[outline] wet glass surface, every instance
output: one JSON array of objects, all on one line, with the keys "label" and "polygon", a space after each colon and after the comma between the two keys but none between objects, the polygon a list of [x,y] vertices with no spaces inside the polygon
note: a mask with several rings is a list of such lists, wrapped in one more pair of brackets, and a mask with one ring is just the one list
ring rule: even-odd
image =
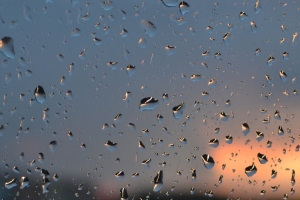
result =
[{"label": "wet glass surface", "polygon": [[50,0],[18,2],[1,0],[0,5],[0,65],[2,84],[0,95],[2,102],[0,109],[0,154],[1,162],[0,199],[230,199],[299,199],[300,195],[297,189],[299,185],[299,101],[298,97],[299,83],[299,40],[298,36],[300,1],[253,0],[249,1],[197,1],[193,0],[121,1],[114,0],[100,1],[81,1],[77,0],[61,1]]}]

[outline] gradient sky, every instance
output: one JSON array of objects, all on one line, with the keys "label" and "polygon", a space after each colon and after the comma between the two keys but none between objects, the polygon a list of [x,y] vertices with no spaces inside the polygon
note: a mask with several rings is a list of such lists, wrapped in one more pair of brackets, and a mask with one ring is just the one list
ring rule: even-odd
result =
[{"label": "gradient sky", "polygon": [[[188,12],[183,15],[178,8],[179,0],[164,0],[164,2],[175,2],[177,6],[167,7],[160,0],[152,1],[112,1],[111,10],[105,10],[104,1],[32,1],[24,3],[2,0],[0,4],[0,37],[12,37],[15,54],[13,60],[0,53],[2,86],[0,94],[7,101],[0,106],[1,124],[5,127],[0,142],[0,157],[2,161],[0,185],[0,196],[9,199],[20,193],[17,199],[76,198],[75,193],[79,194],[79,199],[118,199],[121,187],[126,187],[130,198],[144,198],[150,193],[150,199],[175,199],[190,198],[205,199],[204,190],[213,191],[216,198],[223,199],[229,198],[256,199],[282,199],[287,192],[289,199],[299,199],[299,158],[295,148],[299,143],[299,107],[299,97],[293,95],[293,90],[299,90],[299,69],[298,64],[299,38],[292,44],[293,34],[298,32],[300,2],[260,0],[261,10],[256,13],[254,8],[256,1],[206,1],[186,0],[189,5]],[[34,158],[38,167],[49,170],[51,183],[47,194],[42,194],[42,177],[29,164]],[[140,100],[146,97],[158,98],[159,106],[153,111],[139,111]],[[29,104],[30,99],[34,99],[34,90],[39,85],[45,89],[46,101],[42,104],[36,102]],[[153,179],[160,169],[164,172],[163,187],[160,192],[153,193]],[[147,35],[140,24],[144,18],[156,26],[156,34],[152,37]],[[209,154],[215,159],[215,166],[210,170],[205,168],[201,158],[202,154]],[[173,117],[172,108],[185,101],[183,116],[180,120]],[[247,177],[244,169],[254,162],[258,170],[252,177]],[[104,145],[107,140],[118,143],[116,151],[110,152]],[[13,178],[18,178],[18,186],[7,190],[4,184]],[[27,175],[31,186],[21,190],[19,180]],[[265,164],[259,164],[257,153],[265,153],[269,161]],[[241,126],[245,121],[250,125],[250,132],[244,136]],[[220,144],[216,149],[208,145],[208,141],[216,137]],[[129,64],[136,67],[135,73],[129,77],[125,70]],[[124,180],[117,180],[114,174],[122,169],[125,174]],[[49,143],[54,140],[58,143],[55,153],[50,152]],[[191,74],[201,74],[201,80],[197,82],[190,81]],[[168,55],[165,49],[167,45],[176,47],[174,54]],[[260,142],[255,139],[256,131],[264,132],[264,137]],[[196,168],[197,180],[192,182],[190,168]],[[43,121],[43,111],[48,108],[49,124]],[[228,121],[220,121],[221,111],[230,115]],[[129,90],[133,98],[126,104],[123,98]],[[143,37],[147,42],[146,47],[142,49],[137,42]],[[225,141],[225,135],[233,135],[233,143],[228,145]],[[282,69],[288,76],[284,83],[278,74]],[[148,158],[152,159],[148,170],[141,163]],[[296,173],[296,184],[291,186],[292,168]],[[271,55],[275,57],[275,62],[269,67],[266,62]],[[230,32],[230,41],[225,43],[222,39],[226,32]],[[115,70],[110,69],[107,62],[118,62]],[[44,163],[39,163],[38,155],[41,151],[45,157]],[[274,114],[276,110],[280,110],[281,120],[275,120]],[[161,114],[164,118],[162,123],[157,123],[156,114]],[[120,122],[114,122],[114,117],[121,112],[122,118]],[[278,136],[278,126],[283,126],[284,136]],[[129,32],[126,38],[119,35],[123,28]],[[141,151],[137,141],[142,141],[147,150]],[[168,93],[169,102],[163,102],[162,93]],[[253,20],[258,29],[253,33],[250,26]],[[68,99],[65,93],[72,90],[73,100]],[[276,178],[271,178],[271,169],[278,171]],[[180,144],[179,137],[187,138],[187,144]],[[270,186],[281,185],[276,192],[271,191]],[[247,18],[241,20],[239,12],[246,12]],[[73,74],[69,75],[69,67],[72,62],[74,66]],[[269,114],[271,119],[267,125],[262,122]],[[93,38],[102,39],[100,46],[94,43]],[[52,177],[56,172],[60,178],[56,183]],[[200,112],[194,106],[194,101],[199,101]],[[289,59],[283,59],[283,52],[289,52]],[[210,79],[215,79],[216,85],[208,86]],[[73,139],[69,140],[67,131],[73,132]],[[21,173],[16,173],[11,169],[16,165]],[[72,33],[76,28],[81,31],[75,37]],[[265,77],[266,73],[273,80],[269,84]],[[139,172],[139,178],[130,177],[134,172]],[[271,148],[266,147],[268,139],[273,143]],[[80,183],[85,183],[82,190],[76,189]],[[135,131],[128,127],[129,123],[135,124]],[[207,58],[201,55],[206,51],[211,52]],[[221,53],[221,60],[215,58],[215,53]],[[210,94],[205,98],[201,95],[205,90]],[[223,175],[223,183],[218,183],[219,175]],[[143,128],[149,130],[148,136],[142,133]],[[226,107],[226,100],[231,100],[231,107]],[[195,187],[195,194],[190,194],[190,187]],[[110,126],[103,132],[102,127],[106,123]],[[254,55],[257,48],[261,49],[260,55]],[[25,154],[24,161],[20,161],[21,152]],[[87,146],[85,151],[80,146],[83,142]],[[260,190],[266,190],[265,196],[260,195]],[[25,169],[30,169],[34,172],[28,175]],[[294,194],[289,194],[292,187],[296,189]],[[10,82],[4,78],[11,73]],[[169,153],[168,157],[162,156],[163,151]],[[102,30],[109,25],[109,33]],[[267,109],[267,113],[261,113],[259,109]],[[183,173],[180,177],[175,172],[179,170]],[[24,100],[20,101],[20,94],[24,94]],[[170,143],[175,144],[174,148],[167,147]],[[16,138],[21,122],[22,129]],[[211,100],[216,100],[216,106],[212,105]],[[208,70],[203,67],[204,62],[208,65]],[[286,26],[286,32],[281,29],[282,25]],[[207,26],[213,27],[211,31],[206,30]],[[59,83],[64,75],[64,84]],[[218,133],[213,132],[217,128],[221,128]],[[158,165],[165,161],[167,166]],[[222,170],[222,164],[226,164],[226,168]],[[216,39],[213,44],[210,37]],[[282,37],[286,41],[280,44]],[[10,112],[16,106],[16,112]],[[29,133],[24,132],[29,126]],[[158,143],[159,137],[164,142]],[[175,184],[175,191],[170,190]],[[179,18],[185,22],[181,25]],[[233,26],[229,30],[228,23]],[[285,89],[290,96],[284,94]],[[291,136],[296,139],[292,143]],[[4,52],[2,44],[0,51]],[[83,51],[85,56],[79,56]],[[23,76],[18,78],[18,72]],[[86,194],[89,189],[92,194]]]}]

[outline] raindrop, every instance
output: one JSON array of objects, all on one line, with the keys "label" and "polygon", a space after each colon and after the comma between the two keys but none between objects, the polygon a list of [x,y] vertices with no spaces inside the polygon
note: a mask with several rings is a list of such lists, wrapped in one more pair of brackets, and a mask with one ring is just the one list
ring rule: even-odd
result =
[{"label": "raindrop", "polygon": [[58,175],[56,174],[53,175],[53,180],[56,181],[60,180],[59,179]]},{"label": "raindrop", "polygon": [[15,55],[13,40],[11,37],[3,37],[0,42],[0,51],[8,58],[14,59]]},{"label": "raindrop", "polygon": [[283,60],[289,60],[289,53],[288,52],[284,52],[283,55]]},{"label": "raindrop", "polygon": [[244,12],[242,12],[244,11],[240,12],[239,17],[241,20],[247,19],[248,15]]},{"label": "raindrop", "polygon": [[144,29],[145,33],[149,35],[150,37],[154,37],[157,31],[157,30],[154,24],[151,22],[144,19],[142,20],[141,20],[140,24],[143,29]]},{"label": "raindrop", "polygon": [[278,130],[278,135],[280,136],[284,135],[284,131],[281,125],[280,127],[279,125]]},{"label": "raindrop", "polygon": [[211,169],[213,168],[215,163],[213,157],[212,157],[208,154],[204,154],[203,153],[202,158],[204,165],[207,169]]},{"label": "raindrop", "polygon": [[157,119],[158,123],[162,123],[163,119],[163,116],[159,114],[157,114]]},{"label": "raindrop", "polygon": [[66,92],[66,96],[68,100],[73,100],[73,97],[72,92],[73,91],[69,90]]},{"label": "raindrop", "polygon": [[206,30],[208,33],[212,33],[213,29],[213,27],[209,26],[208,27],[207,25]]},{"label": "raindrop", "polygon": [[275,59],[271,54],[267,61],[267,65],[270,66],[275,62]]},{"label": "raindrop", "polygon": [[121,188],[120,190],[120,194],[121,200],[127,200],[128,198],[127,189],[125,188]]},{"label": "raindrop", "polygon": [[259,143],[264,137],[264,134],[262,132],[258,131],[256,131],[256,138]]},{"label": "raindrop", "polygon": [[229,32],[225,33],[225,34],[222,39],[223,39],[224,43],[227,45],[229,45],[230,40],[230,36],[231,34],[232,33]]},{"label": "raindrop", "polygon": [[145,168],[148,169],[150,168],[150,165],[151,159],[146,159],[148,160],[144,160],[142,163],[142,166],[143,164]]},{"label": "raindrop", "polygon": [[127,30],[123,28],[120,33],[121,37],[127,37],[128,35],[128,31]]},{"label": "raindrop", "polygon": [[117,69],[118,65],[118,62],[107,62],[107,66],[111,69],[113,70]]},{"label": "raindrop", "polygon": [[144,38],[140,38],[138,42],[138,45],[142,48],[146,48],[147,46],[147,40]]},{"label": "raindrop", "polygon": [[165,49],[168,56],[173,55],[176,51],[176,46],[172,46],[169,45],[165,46]]},{"label": "raindrop", "polygon": [[94,37],[96,38],[93,38],[94,44],[97,45],[97,46],[102,44],[102,40],[98,38]]},{"label": "raindrop", "polygon": [[279,72],[279,75],[282,81],[283,82],[287,81],[288,78],[286,73],[282,70]]},{"label": "raindrop", "polygon": [[34,93],[35,99],[35,100],[41,104],[45,102],[44,101],[46,100],[46,95],[44,90],[42,86],[37,86]]},{"label": "raindrop", "polygon": [[15,166],[11,169],[16,173],[20,173],[20,169],[19,171],[18,167]]},{"label": "raindrop", "polygon": [[273,169],[272,168],[271,174],[271,178],[276,178],[277,174],[277,171]]},{"label": "raindrop", "polygon": [[71,36],[76,37],[80,36],[81,34],[81,30],[78,28],[76,28],[72,30],[71,35]]},{"label": "raindrop", "polygon": [[261,8],[261,5],[260,0],[257,0],[254,7],[254,10],[256,14],[260,12]]},{"label": "raindrop", "polygon": [[105,34],[108,34],[110,30],[110,27],[109,26],[105,26],[103,29]]},{"label": "raindrop", "polygon": [[254,161],[251,166],[246,167],[245,170],[246,175],[249,177],[253,176],[257,171],[257,169],[254,163]]},{"label": "raindrop", "polygon": [[86,146],[83,142],[80,146],[82,150],[86,150]]},{"label": "raindrop", "polygon": [[115,19],[114,15],[109,15],[108,18],[111,22],[115,21]]},{"label": "raindrop", "polygon": [[297,41],[298,36],[298,32],[295,32],[292,37],[292,45],[295,46],[296,46],[298,42]]},{"label": "raindrop", "polygon": [[256,33],[257,31],[257,27],[254,21],[251,21],[250,24],[250,28],[251,26],[252,33]]},{"label": "raindrop", "polygon": [[121,113],[119,114],[114,117],[114,121],[117,123],[119,123],[120,122],[122,118],[122,114]]},{"label": "raindrop", "polygon": [[132,175],[133,178],[138,178],[139,177],[139,173],[137,172],[133,174]]},{"label": "raindrop", "polygon": [[101,2],[101,6],[105,11],[109,11],[110,10],[113,8],[113,2],[110,0],[106,1]]},{"label": "raindrop", "polygon": [[168,94],[167,93],[163,93],[162,98],[165,103],[169,102],[168,101]]},{"label": "raindrop", "polygon": [[136,67],[131,65],[128,65],[126,69],[127,73],[129,77],[133,77],[132,76],[136,71]]},{"label": "raindrop", "polygon": [[227,121],[229,117],[229,115],[224,112],[221,112],[220,115],[220,120],[223,121]]},{"label": "raindrop", "polygon": [[68,135],[69,140],[72,140],[73,139],[73,135],[71,131],[70,132],[69,130]]},{"label": "raindrop", "polygon": [[281,119],[280,113],[277,109],[274,114],[274,118],[278,120],[282,120]]},{"label": "raindrop", "polygon": [[209,144],[210,146],[215,148],[219,146],[219,142],[218,139],[214,138],[214,139],[209,140]]},{"label": "raindrop", "polygon": [[201,79],[201,75],[199,74],[192,74],[191,77],[191,81],[195,82],[199,82]]},{"label": "raindrop", "polygon": [[262,196],[266,194],[266,191],[265,190],[261,190],[260,192],[260,196],[261,194]]},{"label": "raindrop", "polygon": [[117,144],[117,143],[112,142],[109,140],[108,139],[105,143],[105,145],[109,151],[113,151],[116,150]]},{"label": "raindrop", "polygon": [[165,6],[169,7],[173,7],[177,6],[178,2],[178,0],[161,0],[161,1]]},{"label": "raindrop", "polygon": [[183,105],[185,105],[183,101],[182,103],[172,108],[174,118],[176,119],[180,119],[182,117],[184,108],[185,106]]},{"label": "raindrop", "polygon": [[160,191],[162,189],[163,185],[163,172],[161,169],[157,174],[154,179],[154,186],[153,191],[156,192]]},{"label": "raindrop", "polygon": [[210,53],[210,51],[206,51],[202,53],[202,55],[204,58],[208,58]]},{"label": "raindrop", "polygon": [[30,185],[29,186],[29,181],[28,177],[22,176],[20,181],[21,183],[20,189],[24,189],[25,187],[29,187]]},{"label": "raindrop", "polygon": [[143,98],[140,102],[140,103],[139,107],[140,111],[151,111],[156,110],[154,109],[158,106],[159,102],[158,99],[156,99],[152,97],[146,97],[148,98]]},{"label": "raindrop", "polygon": [[50,150],[53,154],[56,150],[57,146],[57,141],[51,141],[49,145]]},{"label": "raindrop", "polygon": [[44,163],[44,154],[42,153],[38,153],[38,159],[40,163]]},{"label": "raindrop", "polygon": [[57,57],[60,62],[64,61],[64,56],[62,54],[58,54]]},{"label": "raindrop", "polygon": [[5,79],[5,83],[8,84],[11,82],[12,78],[12,74],[11,73],[7,73],[9,74],[6,74]]},{"label": "raindrop", "polygon": [[123,179],[125,175],[126,174],[122,171],[118,171],[120,172],[115,173],[115,177],[119,180],[123,180]]},{"label": "raindrop", "polygon": [[191,167],[192,177],[192,181],[196,181],[196,169],[192,168]]},{"label": "raindrop", "polygon": [[8,189],[10,189],[16,186],[17,186],[17,180],[18,179],[14,178],[8,182],[5,183],[5,187]]},{"label": "raindrop", "polygon": [[257,156],[260,163],[263,164],[267,163],[268,160],[265,154],[258,153]]},{"label": "raindrop", "polygon": [[145,150],[145,148],[144,144],[140,141],[138,141],[138,146],[141,150]]},{"label": "raindrop", "polygon": [[233,140],[233,139],[232,135],[229,135],[225,136],[225,139],[226,143],[231,144]]},{"label": "raindrop", "polygon": [[189,8],[190,8],[189,4],[184,1],[181,1],[179,4],[179,10],[182,15],[184,15],[189,12]]}]

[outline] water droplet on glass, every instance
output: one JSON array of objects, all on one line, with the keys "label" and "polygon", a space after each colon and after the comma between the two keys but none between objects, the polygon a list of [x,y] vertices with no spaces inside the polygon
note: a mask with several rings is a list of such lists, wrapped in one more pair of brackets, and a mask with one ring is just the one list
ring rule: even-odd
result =
[{"label": "water droplet on glass", "polygon": [[261,8],[261,5],[260,0],[257,0],[254,7],[254,10],[256,14],[260,12]]},{"label": "water droplet on glass", "polygon": [[172,46],[169,45],[165,46],[165,49],[168,56],[173,55],[176,51],[176,46]]},{"label": "water droplet on glass", "polygon": [[212,169],[214,166],[215,162],[213,158],[214,157],[212,157],[208,154],[203,154],[202,157],[203,162],[205,167],[208,169]]},{"label": "water droplet on glass", "polygon": [[11,37],[3,37],[0,42],[0,51],[8,58],[14,59],[15,55],[13,40]]},{"label": "water droplet on glass", "polygon": [[202,53],[202,55],[205,59],[209,57],[210,51],[206,51]]},{"label": "water droplet on glass", "polygon": [[133,77],[132,76],[136,71],[136,67],[132,65],[128,65],[126,68],[126,71],[129,77]]},{"label": "water droplet on glass", "polygon": [[172,108],[173,113],[173,117],[176,119],[178,119],[182,118],[183,112],[185,105],[183,101],[182,103]]},{"label": "water droplet on glass", "polygon": [[73,91],[69,90],[66,92],[66,96],[68,100],[73,100],[73,97],[72,92]]},{"label": "water droplet on glass", "polygon": [[245,12],[241,11],[243,12],[240,12],[239,17],[241,20],[247,19],[248,17],[248,16]]},{"label": "water droplet on glass", "polygon": [[282,82],[286,82],[288,78],[286,73],[282,70],[279,72],[280,79],[281,77]]},{"label": "water droplet on glass", "polygon": [[94,44],[97,45],[97,46],[102,44],[102,40],[98,38],[94,37],[96,38],[93,38]]},{"label": "water droplet on glass", "polygon": [[270,66],[275,62],[275,59],[271,54],[267,61],[267,65]]},{"label": "water droplet on glass", "polygon": [[109,151],[113,151],[116,150],[117,144],[117,143],[112,142],[109,140],[108,139],[105,143],[105,145]]},{"label": "water droplet on glass", "polygon": [[127,189],[125,188],[121,188],[120,190],[120,194],[121,200],[128,200],[129,197],[128,196]]},{"label": "water droplet on glass", "polygon": [[257,27],[254,21],[251,21],[250,24],[250,28],[251,26],[252,33],[256,33],[257,31]]},{"label": "water droplet on glass", "polygon": [[51,141],[49,145],[50,150],[53,154],[56,150],[57,146],[57,141]]},{"label": "water droplet on glass", "polygon": [[17,180],[18,179],[14,178],[8,182],[5,183],[5,187],[8,189],[10,189],[16,186],[17,186]]},{"label": "water droplet on glass", "polygon": [[162,189],[163,185],[163,172],[161,169],[157,174],[154,179],[154,186],[153,191],[156,192],[160,191]]},{"label": "water droplet on glass", "polygon": [[37,86],[34,93],[35,99],[35,100],[41,104],[45,102],[46,98],[46,95],[44,90],[42,86]]},{"label": "water droplet on glass", "polygon": [[128,31],[127,30],[123,28],[120,33],[121,37],[127,37],[128,35]]},{"label": "water droplet on glass", "polygon": [[157,114],[157,119],[158,123],[162,123],[163,119],[163,116],[159,114]]},{"label": "water droplet on glass", "polygon": [[298,37],[298,32],[295,32],[292,37],[292,45],[295,46],[296,46],[298,42],[297,43]]},{"label": "water droplet on glass", "polygon": [[155,110],[155,109],[159,104],[159,103],[158,99],[156,99],[152,97],[146,97],[148,98],[143,98],[140,102],[140,103],[139,107],[140,111],[151,111]]},{"label": "water droplet on glass", "polygon": [[81,30],[78,28],[76,28],[72,30],[71,35],[71,36],[76,37],[80,36],[81,34]]},{"label": "water droplet on glass", "polygon": [[251,166],[246,167],[245,170],[246,175],[249,177],[253,176],[257,171],[257,169],[254,163],[254,161]]},{"label": "water droplet on glass", "polygon": [[24,189],[25,187],[29,187],[30,186],[28,177],[24,176],[22,176],[20,180],[21,184],[20,189]]},{"label": "water droplet on glass", "polygon": [[260,163],[263,164],[267,163],[268,160],[265,154],[258,153],[257,156]]},{"label": "water droplet on glass", "polygon": [[103,1],[100,3],[102,8],[106,11],[108,11],[112,9],[113,7],[113,1],[109,0],[107,1]]},{"label": "water droplet on glass", "polygon": [[143,29],[144,29],[145,33],[149,35],[150,37],[154,37],[157,31],[157,30],[154,24],[151,22],[147,20],[143,19],[144,20],[141,20],[140,24]]},{"label": "water droplet on glass", "polygon": [[195,82],[199,82],[201,79],[201,75],[199,74],[192,74],[191,77],[191,81]]},{"label": "water droplet on glass", "polygon": [[148,169],[150,168],[151,159],[146,159],[148,160],[144,160],[142,163],[142,166],[143,164],[145,168]]},{"label": "water droplet on glass", "polygon": [[6,74],[5,79],[5,83],[8,84],[11,82],[12,78],[12,74],[11,73],[7,73],[9,74]]},{"label": "water droplet on glass", "polygon": [[210,140],[209,139],[209,144],[210,146],[215,148],[219,146],[219,140],[215,138]]}]

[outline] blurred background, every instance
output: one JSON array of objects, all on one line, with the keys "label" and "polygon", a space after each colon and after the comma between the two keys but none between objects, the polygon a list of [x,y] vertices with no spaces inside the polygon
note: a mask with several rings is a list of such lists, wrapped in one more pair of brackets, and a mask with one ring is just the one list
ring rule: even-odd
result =
[{"label": "blurred background", "polygon": [[[0,52],[2,88],[0,94],[4,98],[0,108],[0,156],[1,160],[0,197],[6,199],[120,199],[120,188],[126,188],[130,199],[283,199],[285,194],[291,199],[299,199],[299,142],[299,101],[298,97],[299,83],[299,43],[298,33],[300,1],[273,1],[269,0],[233,1],[158,0],[152,1],[107,1],[51,0],[26,2],[1,0],[0,5]],[[154,178],[159,170],[163,170],[163,187],[159,192],[153,192]],[[211,169],[206,168],[202,159],[202,154],[209,154],[215,162]],[[253,176],[248,177],[244,170],[253,163],[258,169]],[[173,115],[173,107],[185,103],[177,116]],[[159,102],[142,102],[148,105],[140,105],[141,99],[151,97]],[[258,153],[264,154],[267,158],[265,165],[259,162]],[[22,177],[29,178],[29,184],[21,190]],[[118,144],[114,147],[104,146],[108,140]],[[41,169],[48,170],[47,180],[42,177]],[[243,132],[242,123],[247,123],[250,129]],[[232,143],[224,138],[229,135],[233,136]],[[125,172],[123,177],[114,176],[120,171]],[[141,163],[148,159],[152,160],[147,166]],[[211,139],[217,139],[219,143],[209,144]],[[192,179],[192,169],[196,170],[196,178]],[[36,90],[37,86],[42,86],[44,93]],[[291,183],[293,169],[295,182]],[[139,177],[133,177],[133,173],[139,173]],[[139,107],[148,107],[147,112]],[[17,178],[15,184],[8,183]],[[158,120],[158,113],[164,118]],[[280,116],[274,117],[277,110]],[[139,146],[139,140],[145,147]],[[165,92],[168,97],[163,98]]]}]

